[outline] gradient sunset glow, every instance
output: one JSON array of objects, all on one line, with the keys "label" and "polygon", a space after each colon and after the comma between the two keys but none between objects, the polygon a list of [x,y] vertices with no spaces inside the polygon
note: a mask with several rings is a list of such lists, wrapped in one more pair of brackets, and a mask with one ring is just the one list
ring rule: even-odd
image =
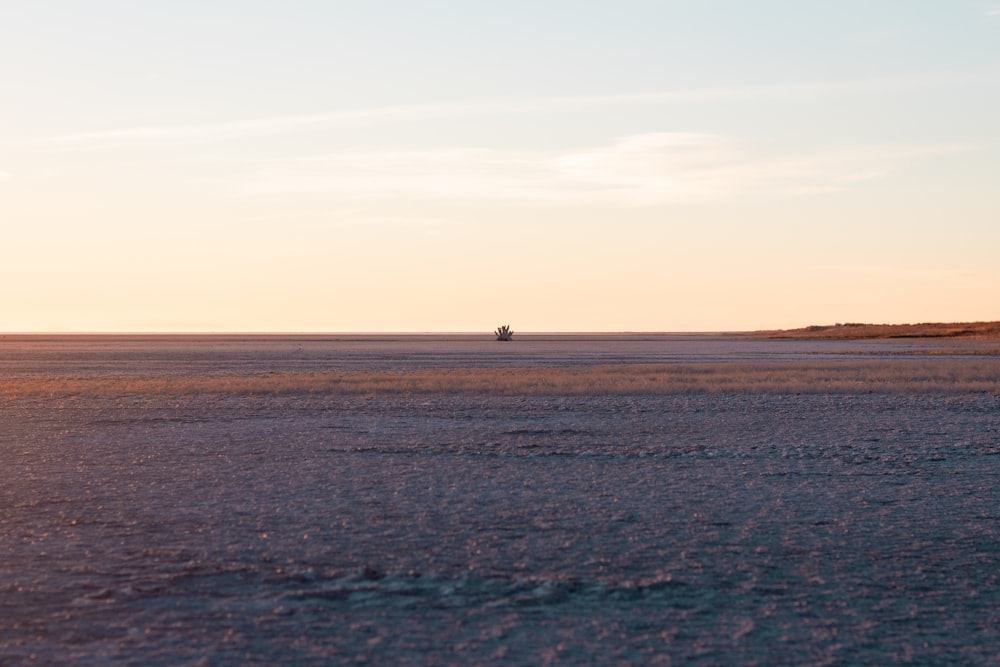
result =
[{"label": "gradient sunset glow", "polygon": [[152,2],[41,0],[0,9],[0,57],[4,86],[0,117],[0,331],[485,331],[508,321],[517,331],[708,331],[795,327],[818,323],[1000,320],[1000,4],[993,2],[504,2]]}]

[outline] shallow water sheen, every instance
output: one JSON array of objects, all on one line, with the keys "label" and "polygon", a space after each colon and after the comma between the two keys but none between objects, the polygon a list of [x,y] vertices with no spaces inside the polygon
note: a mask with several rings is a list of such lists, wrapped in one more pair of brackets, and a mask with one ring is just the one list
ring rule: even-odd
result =
[{"label": "shallow water sheen", "polygon": [[2,399],[0,522],[0,663],[73,665],[388,664],[662,664],[990,663],[1000,659],[1000,397],[987,395],[785,395],[363,398],[359,397],[47,398]]}]

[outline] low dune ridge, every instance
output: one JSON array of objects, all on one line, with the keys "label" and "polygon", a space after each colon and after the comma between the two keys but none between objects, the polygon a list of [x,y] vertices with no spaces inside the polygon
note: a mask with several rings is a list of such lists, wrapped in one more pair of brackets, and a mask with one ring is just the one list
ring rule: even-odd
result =
[{"label": "low dune ridge", "polygon": [[1000,339],[1000,320],[986,322],[952,323],[886,324],[842,323],[831,325],[815,325],[797,329],[754,332],[754,336],[779,339],[867,339],[894,338],[951,338]]}]

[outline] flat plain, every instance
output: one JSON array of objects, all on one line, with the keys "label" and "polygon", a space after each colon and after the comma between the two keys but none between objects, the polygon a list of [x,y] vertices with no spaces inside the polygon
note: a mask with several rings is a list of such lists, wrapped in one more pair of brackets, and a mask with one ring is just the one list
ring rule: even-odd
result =
[{"label": "flat plain", "polygon": [[993,663],[1000,659],[1000,342],[993,338],[783,339],[706,335],[533,335],[505,343],[470,335],[385,336],[11,336],[0,338],[0,660],[8,664],[667,664]]}]

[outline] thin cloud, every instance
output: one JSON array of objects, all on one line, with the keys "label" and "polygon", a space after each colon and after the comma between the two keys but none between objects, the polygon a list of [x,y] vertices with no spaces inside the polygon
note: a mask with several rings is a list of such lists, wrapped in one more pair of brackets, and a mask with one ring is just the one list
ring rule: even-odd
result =
[{"label": "thin cloud", "polygon": [[326,227],[344,228],[349,227],[371,227],[376,226],[422,228],[433,230],[443,227],[454,226],[458,223],[454,220],[441,217],[368,214],[364,208],[343,211],[319,211],[291,213],[283,212],[264,215],[251,215],[240,218],[243,223],[271,223],[279,221],[285,224],[294,223],[298,220],[307,221],[310,225],[319,224]]},{"label": "thin cloud", "polygon": [[993,4],[991,5],[987,5],[983,7],[984,11],[988,17],[1000,17],[1000,4]]},{"label": "thin cloud", "polygon": [[449,102],[350,109],[326,113],[294,115],[216,123],[133,127],[48,136],[34,139],[30,143],[58,150],[75,150],[111,147],[138,143],[177,142],[206,143],[305,130],[314,127],[374,123],[389,123],[393,121],[544,113],[605,106],[630,106],[771,98],[814,97],[941,85],[958,81],[973,81],[997,76],[993,71],[943,73],[910,77],[875,78],[851,81],[740,87],[727,87],[605,95],[552,97],[533,100],[465,103]]},{"label": "thin cloud", "polygon": [[306,194],[328,195],[340,200],[418,199],[423,200],[492,200],[509,203],[643,206],[675,202],[716,200],[740,196],[806,194],[843,190],[864,181],[881,178],[920,159],[965,149],[957,145],[905,146],[866,146],[794,155],[762,155],[733,140],[718,135],[691,133],[648,133],[623,137],[609,145],[573,151],[553,152],[483,148],[348,152],[319,157],[263,162],[226,182],[231,192],[243,196]]}]

